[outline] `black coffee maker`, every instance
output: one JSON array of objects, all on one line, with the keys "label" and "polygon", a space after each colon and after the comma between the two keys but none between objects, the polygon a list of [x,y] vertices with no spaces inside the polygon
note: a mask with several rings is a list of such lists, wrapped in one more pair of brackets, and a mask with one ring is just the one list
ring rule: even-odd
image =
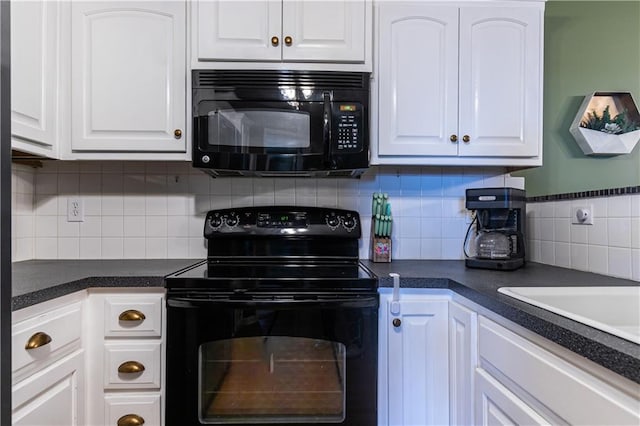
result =
[{"label": "black coffee maker", "polygon": [[[513,270],[525,265],[525,232],[526,198],[524,190],[502,187],[504,188],[482,188],[466,190],[466,208],[474,212],[474,217],[467,231],[464,242],[465,262],[466,267],[502,270]],[[470,235],[474,229],[472,241]]]}]

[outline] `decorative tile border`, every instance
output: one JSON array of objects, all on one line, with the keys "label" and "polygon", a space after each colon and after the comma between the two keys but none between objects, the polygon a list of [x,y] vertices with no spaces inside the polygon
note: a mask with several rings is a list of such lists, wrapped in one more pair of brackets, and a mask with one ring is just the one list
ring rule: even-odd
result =
[{"label": "decorative tile border", "polygon": [[640,186],[632,186],[628,187],[616,188],[567,193],[539,196],[527,197],[526,202],[540,202],[564,200],[579,199],[585,198],[602,197],[623,195],[630,194],[640,194]]}]

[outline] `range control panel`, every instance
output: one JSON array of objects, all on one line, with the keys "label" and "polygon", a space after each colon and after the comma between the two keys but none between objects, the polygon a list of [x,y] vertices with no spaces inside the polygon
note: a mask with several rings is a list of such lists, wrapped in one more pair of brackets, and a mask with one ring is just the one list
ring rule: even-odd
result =
[{"label": "range control panel", "polygon": [[204,227],[204,238],[211,239],[228,237],[257,236],[326,236],[352,238],[360,238],[361,232],[359,214],[355,211],[317,207],[268,206],[266,207],[250,207],[231,209],[210,210],[207,214]]}]

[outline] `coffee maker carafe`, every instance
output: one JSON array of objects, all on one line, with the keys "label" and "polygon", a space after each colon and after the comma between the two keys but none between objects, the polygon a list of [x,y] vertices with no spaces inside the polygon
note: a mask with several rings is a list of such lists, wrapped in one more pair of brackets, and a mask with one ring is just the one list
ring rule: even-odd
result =
[{"label": "coffee maker carafe", "polygon": [[[479,188],[466,190],[466,208],[475,212],[473,220],[469,226],[464,242],[465,262],[466,267],[502,270],[513,270],[525,265],[525,214],[526,202],[525,191],[513,188]],[[473,239],[469,238],[473,229],[474,234]]]}]

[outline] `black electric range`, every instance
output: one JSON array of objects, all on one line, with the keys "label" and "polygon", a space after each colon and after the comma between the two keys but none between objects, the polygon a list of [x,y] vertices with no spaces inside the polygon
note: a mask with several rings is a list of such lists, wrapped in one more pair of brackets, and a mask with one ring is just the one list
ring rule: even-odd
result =
[{"label": "black electric range", "polygon": [[207,259],[166,277],[167,299],[167,387],[166,424],[273,424],[359,425],[376,423],[378,295],[376,277],[358,262],[361,224],[358,212],[333,208],[278,206],[214,210],[207,213],[204,226],[204,236],[208,244]]}]

